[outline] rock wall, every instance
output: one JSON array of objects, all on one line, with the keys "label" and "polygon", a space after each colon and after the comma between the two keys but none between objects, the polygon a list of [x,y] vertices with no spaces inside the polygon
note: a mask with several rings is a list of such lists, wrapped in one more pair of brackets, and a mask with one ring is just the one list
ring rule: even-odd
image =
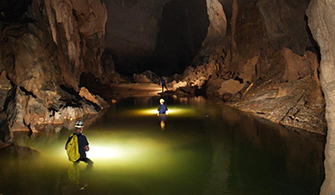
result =
[{"label": "rock wall", "polygon": [[224,38],[226,34],[227,26],[227,21],[224,12],[220,3],[216,0],[207,0],[206,3],[209,24],[206,37],[203,41],[201,47],[192,62],[191,66],[187,67],[183,74],[182,79],[178,83],[174,83],[174,88],[187,87],[193,87],[202,88],[212,75],[219,71],[224,64],[222,59],[224,58]]},{"label": "rock wall", "polygon": [[[1,28],[0,63],[0,72],[5,71],[12,85],[7,97],[4,110],[7,114],[10,130],[25,130],[36,131],[36,126],[41,124],[56,123],[62,123],[66,120],[80,118],[87,114],[97,113],[100,108],[89,99],[79,96],[79,82],[82,71],[87,71],[99,78],[103,72],[100,68],[100,60],[104,47],[104,29],[107,18],[107,13],[103,3],[98,0],[91,0],[79,3],[75,1],[49,0],[44,0],[23,4],[19,0],[14,3],[9,2],[6,6],[0,19]],[[14,9],[17,5],[20,9]]]},{"label": "rock wall", "polygon": [[90,0],[86,2],[55,0],[45,0],[45,9],[49,24],[49,31],[51,31],[52,39],[56,45],[58,50],[56,58],[62,74],[66,83],[73,88],[77,88],[81,72],[85,72],[90,73],[99,78],[103,71],[100,65],[100,60],[101,56],[104,51],[104,47],[105,25],[107,21],[107,12],[104,4],[97,0]]},{"label": "rock wall", "polygon": [[307,13],[309,26],[315,39],[318,43],[320,47],[321,56],[321,81],[322,89],[324,93],[326,102],[326,118],[328,126],[327,139],[325,151],[325,169],[326,175],[325,180],[322,186],[320,194],[324,195],[335,194],[335,152],[334,148],[335,140],[334,134],[335,128],[335,122],[334,124],[335,114],[334,110],[335,108],[334,100],[335,90],[334,92],[335,74],[334,68],[335,60],[335,41],[334,37],[335,27],[335,2],[330,0],[312,0],[309,6]]},{"label": "rock wall", "polygon": [[[327,127],[324,117],[325,105],[320,85],[319,74],[318,50],[306,27],[306,18],[305,14],[309,1],[303,0],[296,2],[275,0],[277,1],[262,0],[256,1],[236,0],[232,1],[220,1],[225,5],[231,5],[231,8],[223,7],[230,12],[230,22],[220,21],[220,16],[226,12],[211,12],[216,14],[211,14],[210,10],[215,10],[207,3],[209,19],[211,24],[208,30],[208,35],[212,37],[211,28],[217,24],[229,24],[223,33],[217,33],[214,42],[206,43],[208,36],[203,42],[202,46],[192,64],[188,67],[180,78],[176,76],[172,83],[174,87],[190,94],[201,93],[205,92],[207,96],[217,97],[242,110],[270,120],[276,123],[321,134],[325,134]],[[198,88],[195,90],[191,87]]]},{"label": "rock wall", "polygon": [[307,47],[311,47],[313,46],[306,30],[308,28],[306,20],[305,12],[309,4],[310,0],[297,0],[293,1],[287,0],[277,0],[273,1],[265,0],[261,0],[256,4],[263,18],[266,32],[270,41],[272,45],[275,49],[280,49],[284,47],[289,48],[295,53],[302,55],[304,54]]}]

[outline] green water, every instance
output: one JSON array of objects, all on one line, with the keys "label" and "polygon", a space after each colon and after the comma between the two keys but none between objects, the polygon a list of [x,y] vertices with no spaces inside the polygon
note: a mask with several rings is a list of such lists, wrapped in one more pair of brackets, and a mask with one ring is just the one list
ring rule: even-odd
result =
[{"label": "green water", "polygon": [[202,98],[180,99],[166,98],[166,103],[170,111],[167,116],[164,130],[154,112],[158,105],[159,97],[140,97],[138,98],[125,98],[114,104],[101,116],[93,119],[87,119],[84,133],[88,139],[91,149],[87,154],[94,163],[92,169],[87,169],[85,162],[75,166],[67,160],[64,148],[67,137],[74,131],[72,123],[61,126],[49,126],[38,134],[30,136],[25,133],[16,133],[14,138],[15,146],[0,150],[0,195],[33,194],[49,195],[58,194],[155,195],[185,195],[194,194],[219,195],[223,194],[232,195],[303,195],[317,195],[324,178],[323,165],[323,156],[324,142],[322,137],[289,131],[278,126],[266,123],[225,106],[207,102]]}]

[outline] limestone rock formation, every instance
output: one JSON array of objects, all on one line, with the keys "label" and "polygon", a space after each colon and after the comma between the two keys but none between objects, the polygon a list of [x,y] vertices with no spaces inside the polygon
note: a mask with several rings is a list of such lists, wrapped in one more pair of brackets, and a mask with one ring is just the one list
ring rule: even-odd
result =
[{"label": "limestone rock formation", "polygon": [[86,2],[70,1],[68,2],[60,0],[53,1],[45,0],[45,9],[49,23],[53,42],[57,45],[57,58],[60,69],[66,83],[77,90],[80,73],[83,72],[90,73],[99,78],[103,72],[100,65],[100,60],[101,56],[104,51],[104,47],[105,25],[107,21],[107,12],[105,6],[100,1],[94,0],[90,0]]},{"label": "limestone rock formation", "polygon": [[11,86],[10,82],[6,77],[6,73],[4,70],[0,75],[0,110],[3,110],[4,108],[6,97],[9,90]]},{"label": "limestone rock formation", "polygon": [[[62,123],[66,120],[81,118],[86,114],[97,113],[99,109],[91,101],[79,96],[79,83],[82,72],[86,71],[100,78],[103,72],[100,67],[100,60],[104,47],[104,29],[107,18],[107,13],[103,3],[97,0],[91,0],[80,3],[76,1],[32,1],[24,5],[18,1],[13,4],[8,4],[0,19],[1,26],[0,65],[0,72],[5,72],[12,85],[4,106],[9,122],[9,127],[12,131],[19,130],[29,130],[35,132],[37,124]],[[13,9],[16,5],[22,9]],[[10,17],[14,13],[15,17]]]},{"label": "limestone rock formation", "polygon": [[295,53],[302,55],[305,53],[305,48],[313,46],[308,34],[306,30],[307,26],[305,19],[305,12],[309,4],[310,0],[297,0],[293,1],[289,0],[258,0],[257,6],[264,20],[266,32],[270,41],[272,45],[276,50],[280,49],[284,47],[291,49]]},{"label": "limestone rock formation", "polygon": [[245,84],[241,84],[240,82],[236,80],[231,79],[226,81],[225,81],[221,83],[220,89],[218,91],[220,96],[222,97],[226,94],[231,94],[231,95],[235,94],[240,91],[244,88]]},{"label": "limestone rock formation", "polygon": [[[176,82],[175,87],[183,87],[187,86],[200,88],[204,86],[205,84],[214,73],[218,72],[220,68],[223,64],[222,58],[224,57],[223,48],[223,41],[226,34],[227,23],[225,15],[221,5],[217,0],[207,0],[207,11],[209,18],[210,24],[207,31],[207,35],[203,42],[202,41],[202,46],[195,57],[192,63],[192,66],[187,67],[183,74],[183,79]],[[186,85],[181,84],[185,83]]]},{"label": "limestone rock formation", "polygon": [[[284,77],[283,79],[287,81],[294,81],[309,75],[313,72],[314,68],[313,62],[315,61],[316,56],[314,53],[307,51],[302,57],[296,54],[291,50],[287,48],[283,48],[282,51],[283,56],[285,60],[285,66],[286,64]],[[317,62],[316,63],[315,67],[319,66]]]},{"label": "limestone rock formation", "polygon": [[325,96],[326,106],[326,118],[328,126],[327,139],[325,150],[325,169],[326,175],[325,180],[322,186],[320,194],[323,195],[335,194],[335,151],[333,146],[335,142],[334,134],[335,129],[334,96],[335,95],[334,90],[335,74],[334,70],[335,58],[335,42],[334,38],[335,26],[335,2],[330,0],[312,0],[307,11],[308,23],[314,38],[318,43],[320,47],[321,57],[322,55],[320,68],[321,74],[321,85]]},{"label": "limestone rock formation", "polygon": [[[218,25],[225,21],[224,12],[217,12],[218,6],[212,1],[207,1],[207,5],[210,24],[207,37],[203,42],[202,47],[193,61],[192,66],[187,67],[181,78],[172,82],[174,89],[179,89],[191,95],[197,92],[205,92],[207,96],[217,97],[240,109],[268,119],[276,123],[321,134],[325,134],[327,127],[324,117],[325,105],[319,79],[319,66],[317,50],[313,40],[306,29],[305,13],[309,1],[302,0],[298,2],[261,0],[257,1],[240,1],[221,2],[232,7],[224,9],[229,11],[230,25],[226,34],[225,26],[220,33],[213,33]],[[214,37],[215,43],[211,42],[207,43],[211,36]],[[238,87],[225,83],[236,83]],[[226,36],[220,37],[223,33]],[[213,8],[210,3],[214,4]],[[274,5],[282,5],[277,7]]]},{"label": "limestone rock formation", "polygon": [[140,83],[153,83],[160,84],[161,80],[161,78],[153,72],[149,70],[147,70],[140,74],[134,74],[133,76],[133,80],[134,78],[135,82]]},{"label": "limestone rock formation", "polygon": [[103,99],[100,96],[94,95],[93,94],[89,92],[89,90],[84,87],[82,87],[79,92],[79,96],[80,96],[85,99],[91,102],[100,107],[100,109],[103,109],[109,107],[108,103]]},{"label": "limestone rock formation", "polygon": [[[116,83],[128,83],[130,82],[128,78],[118,73],[115,69],[115,63],[113,58],[111,54],[108,54],[108,52],[104,52],[102,56],[101,65],[101,69],[103,70],[103,74],[101,76],[97,78],[94,75],[91,75],[91,78],[93,76],[95,79],[99,79],[101,83],[105,84]],[[82,77],[82,81],[85,80],[84,82],[90,82],[89,79],[86,78],[90,76],[87,75]]]}]

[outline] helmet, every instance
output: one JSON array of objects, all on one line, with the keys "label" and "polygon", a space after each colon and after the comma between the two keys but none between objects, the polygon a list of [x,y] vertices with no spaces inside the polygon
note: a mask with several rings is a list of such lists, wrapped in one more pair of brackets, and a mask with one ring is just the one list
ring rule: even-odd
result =
[{"label": "helmet", "polygon": [[83,121],[76,121],[75,126],[76,128],[80,128],[84,127],[84,125]]},{"label": "helmet", "polygon": [[164,99],[160,99],[159,101],[160,103],[164,103],[166,101]]}]

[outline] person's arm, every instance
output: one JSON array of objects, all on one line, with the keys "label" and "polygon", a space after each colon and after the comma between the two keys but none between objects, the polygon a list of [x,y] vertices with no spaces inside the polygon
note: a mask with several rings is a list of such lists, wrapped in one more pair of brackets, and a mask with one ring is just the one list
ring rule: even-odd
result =
[{"label": "person's arm", "polygon": [[85,140],[85,144],[84,149],[85,151],[89,151],[90,147],[89,149],[89,144],[87,140],[86,136],[84,136]]},{"label": "person's arm", "polygon": [[159,113],[161,106],[160,104],[157,110],[157,116],[159,116]]}]

